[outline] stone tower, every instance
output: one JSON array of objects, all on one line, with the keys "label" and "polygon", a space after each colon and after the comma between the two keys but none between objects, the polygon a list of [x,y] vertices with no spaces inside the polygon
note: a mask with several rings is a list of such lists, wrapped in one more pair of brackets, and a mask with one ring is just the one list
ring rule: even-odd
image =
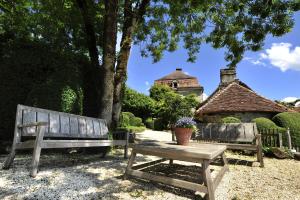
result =
[{"label": "stone tower", "polygon": [[204,101],[203,100],[203,88],[199,83],[196,77],[191,76],[184,73],[181,68],[177,68],[175,71],[159,79],[155,80],[155,84],[160,84],[167,85],[173,89],[176,92],[180,94],[185,96],[189,94],[193,93],[197,95],[200,102]]}]

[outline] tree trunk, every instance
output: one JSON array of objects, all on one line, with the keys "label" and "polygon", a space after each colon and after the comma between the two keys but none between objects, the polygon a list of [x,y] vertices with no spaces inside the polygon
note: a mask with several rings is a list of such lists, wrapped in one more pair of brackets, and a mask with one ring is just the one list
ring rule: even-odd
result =
[{"label": "tree trunk", "polygon": [[135,30],[135,26],[136,26],[139,20],[141,20],[146,10],[146,8],[149,4],[149,0],[143,0],[139,6],[134,11],[132,7],[132,2],[129,0],[125,0],[124,11],[124,21],[122,33],[122,38],[121,42],[119,55],[117,60],[117,64],[115,76],[114,87],[113,107],[112,120],[112,127],[115,128],[118,126],[122,105],[122,100],[124,93],[125,83],[127,76],[127,66],[131,48],[132,42],[132,36]]},{"label": "tree trunk", "polygon": [[130,53],[131,46],[132,40],[132,35],[134,28],[135,22],[135,18],[133,14],[131,1],[130,0],[126,0],[125,2],[124,11],[124,23],[122,33],[122,38],[121,40],[119,56],[118,56],[116,69],[114,85],[113,107],[112,120],[112,127],[115,128],[118,126],[120,114],[121,112],[122,102],[123,94],[124,96],[125,83],[127,76],[127,66]]},{"label": "tree trunk", "polygon": [[104,27],[105,27],[103,39],[103,64],[101,68],[101,76],[102,78],[100,86],[99,105],[99,118],[105,119],[110,127],[112,119],[113,96],[114,90],[114,73],[116,57],[116,51],[117,29],[117,18],[118,0],[105,0],[105,12]]},{"label": "tree trunk", "polygon": [[93,117],[97,117],[99,109],[97,105],[97,98],[95,98],[97,93],[97,88],[98,84],[100,66],[99,64],[97,44],[96,39],[94,26],[93,22],[93,18],[90,13],[86,0],[77,0],[77,4],[79,9],[82,16],[83,21],[85,29],[86,39],[87,45],[89,52],[89,56],[91,61],[91,65],[86,66],[82,69],[83,73],[84,87],[83,114],[87,116]]}]

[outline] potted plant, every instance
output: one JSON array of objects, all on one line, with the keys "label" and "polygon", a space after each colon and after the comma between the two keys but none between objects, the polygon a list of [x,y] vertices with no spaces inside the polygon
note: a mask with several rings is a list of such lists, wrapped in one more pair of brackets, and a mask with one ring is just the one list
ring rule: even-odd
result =
[{"label": "potted plant", "polygon": [[175,132],[177,143],[177,144],[182,145],[188,145],[190,139],[194,129],[195,129],[196,125],[196,122],[192,119],[194,118],[186,117],[181,117],[175,124]]}]

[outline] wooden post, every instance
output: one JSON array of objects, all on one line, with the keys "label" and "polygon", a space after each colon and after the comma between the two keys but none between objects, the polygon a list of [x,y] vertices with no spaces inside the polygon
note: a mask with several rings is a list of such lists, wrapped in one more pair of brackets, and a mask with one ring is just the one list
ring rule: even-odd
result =
[{"label": "wooden post", "polygon": [[287,135],[288,149],[292,149],[291,138],[290,134],[290,130],[291,129],[287,128],[287,133],[286,131]]},{"label": "wooden post", "polygon": [[264,167],[263,157],[262,144],[261,135],[259,134],[258,133],[256,137],[257,153],[257,161],[260,162],[260,167]]},{"label": "wooden post", "polygon": [[282,142],[283,144],[282,139],[282,135],[279,131],[278,133],[279,145],[280,149],[282,146]]},{"label": "wooden post", "polygon": [[40,156],[41,148],[45,131],[45,126],[38,126],[37,129],[37,134],[36,138],[33,152],[32,165],[32,170],[30,174],[31,177],[36,177],[38,169],[38,167]]}]

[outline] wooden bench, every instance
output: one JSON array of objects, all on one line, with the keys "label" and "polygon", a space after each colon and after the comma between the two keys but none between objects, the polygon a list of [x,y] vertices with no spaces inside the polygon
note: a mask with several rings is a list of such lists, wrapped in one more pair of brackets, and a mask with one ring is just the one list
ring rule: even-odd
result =
[{"label": "wooden bench", "polygon": [[101,119],[87,117],[66,113],[59,112],[43,109],[20,105],[18,105],[17,108],[15,126],[13,143],[11,151],[4,164],[2,169],[9,169],[14,159],[16,150],[33,148],[32,168],[30,174],[34,178],[37,173],[41,149],[58,148],[92,147],[103,147],[119,145],[120,146],[124,146],[124,157],[127,158],[128,150],[128,134],[125,135],[125,139],[121,140],[113,140],[109,139],[109,132],[105,120]]},{"label": "wooden bench", "polygon": [[227,149],[236,150],[245,150],[252,151],[256,152],[257,156],[257,161],[260,162],[260,167],[264,167],[263,155],[262,148],[262,141],[261,136],[258,132],[257,127],[255,123],[230,123],[226,124],[216,123],[198,123],[197,125],[198,131],[195,137],[198,142],[209,143],[213,142],[217,144],[226,145]]}]

